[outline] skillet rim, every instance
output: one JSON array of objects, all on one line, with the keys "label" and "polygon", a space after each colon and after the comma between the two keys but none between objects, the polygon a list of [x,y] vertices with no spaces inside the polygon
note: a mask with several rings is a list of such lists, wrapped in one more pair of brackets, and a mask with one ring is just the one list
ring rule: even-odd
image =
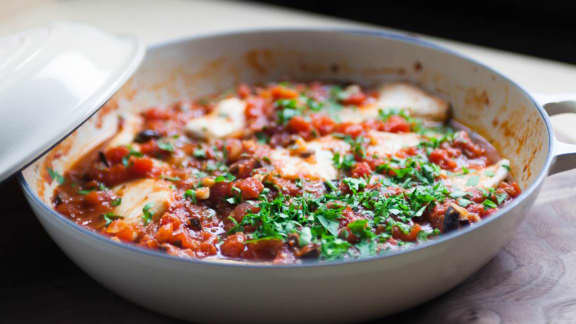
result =
[{"label": "skillet rim", "polygon": [[178,38],[154,44],[147,47],[147,51],[196,40],[248,34],[268,33],[301,32],[339,33],[374,37],[399,41],[410,44],[431,49],[463,59],[476,65],[496,75],[515,87],[528,98],[540,115],[545,124],[548,137],[548,150],[545,163],[538,176],[531,185],[512,201],[492,215],[476,224],[447,234],[442,234],[438,238],[406,248],[379,255],[354,259],[350,258],[341,260],[308,262],[296,264],[242,263],[231,263],[200,259],[179,257],[127,243],[117,242],[101,234],[83,227],[57,212],[41,200],[32,190],[29,184],[24,177],[23,170],[19,172],[18,180],[30,204],[35,203],[42,208],[40,212],[49,214],[61,225],[68,225],[78,233],[103,242],[111,247],[116,247],[137,254],[141,253],[149,257],[156,257],[173,261],[195,264],[203,266],[217,267],[269,269],[291,269],[325,267],[350,265],[358,263],[375,262],[384,259],[390,259],[436,246],[480,228],[504,215],[521,204],[540,187],[555,159],[554,153],[555,145],[551,123],[548,115],[541,104],[535,100],[525,88],[505,75],[478,61],[455,51],[425,40],[406,34],[381,30],[376,28],[322,27],[266,27],[262,28],[250,28],[227,31],[213,32]]}]

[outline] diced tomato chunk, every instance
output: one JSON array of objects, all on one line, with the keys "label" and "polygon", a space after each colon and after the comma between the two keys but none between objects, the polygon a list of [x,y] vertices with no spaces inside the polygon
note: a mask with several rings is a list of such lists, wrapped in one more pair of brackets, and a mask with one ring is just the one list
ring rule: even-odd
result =
[{"label": "diced tomato chunk", "polygon": [[352,137],[357,137],[363,134],[364,133],[364,129],[362,125],[356,123],[346,122],[338,125],[337,130],[341,133],[346,134],[344,135],[349,135]]},{"label": "diced tomato chunk", "polygon": [[234,182],[234,187],[235,187],[241,190],[242,198],[245,199],[254,199],[258,197],[262,191],[263,191],[264,187],[261,181],[255,178],[251,177],[252,178],[239,179]]},{"label": "diced tomato chunk", "polygon": [[340,218],[340,222],[341,226],[346,226],[350,223],[356,220],[361,219],[353,210],[350,206],[346,206],[342,211],[342,217]]},{"label": "diced tomato chunk", "polygon": [[121,162],[123,158],[129,155],[130,151],[127,147],[123,146],[118,146],[108,150],[105,154],[107,161],[112,164],[116,164]]},{"label": "diced tomato chunk", "polygon": [[288,123],[288,128],[291,132],[296,133],[306,134],[306,135],[312,130],[312,126],[310,122],[306,121],[306,119],[301,116],[296,116],[292,118],[291,118],[289,122]]},{"label": "diced tomato chunk", "polygon": [[[247,213],[253,213],[258,211],[259,210],[258,206],[256,206],[249,202],[243,202],[239,204],[238,204],[229,215],[231,217],[238,223],[242,222],[242,221],[244,217]],[[224,220],[227,222],[228,218]]]},{"label": "diced tomato chunk", "polygon": [[242,141],[241,141],[237,139],[228,139],[225,144],[225,149],[227,153],[227,157],[228,161],[233,162],[239,159],[241,155],[243,152],[243,148]]},{"label": "diced tomato chunk", "polygon": [[155,235],[156,240],[157,240],[161,243],[166,242],[170,242],[173,234],[174,228],[172,223],[168,223],[159,227],[159,228]]},{"label": "diced tomato chunk", "polygon": [[143,115],[145,119],[150,120],[167,120],[171,118],[171,113],[168,111],[163,109],[155,108],[151,108],[143,112]]},{"label": "diced tomato chunk", "polygon": [[131,160],[130,172],[136,177],[146,177],[150,175],[152,173],[154,166],[152,159],[145,157],[135,157],[131,159]]},{"label": "diced tomato chunk", "polygon": [[336,123],[329,117],[325,115],[321,114],[311,115],[311,122],[313,127],[317,130],[319,134],[323,136],[329,134],[333,132],[336,126]]},{"label": "diced tomato chunk", "polygon": [[232,183],[230,182],[216,182],[210,189],[210,200],[217,201],[219,201],[231,195],[232,189]]},{"label": "diced tomato chunk", "polygon": [[372,170],[369,163],[367,162],[357,162],[351,171],[351,176],[357,178],[369,176],[372,172]]},{"label": "diced tomato chunk", "polygon": [[91,191],[84,196],[84,200],[88,205],[93,206],[99,206],[103,204],[107,199],[108,201],[108,197],[105,192],[93,191]]},{"label": "diced tomato chunk", "polygon": [[253,169],[257,166],[258,162],[256,159],[244,159],[239,161],[238,161],[231,166],[231,171],[235,173],[236,174],[238,178],[246,178],[250,176]]},{"label": "diced tomato chunk", "polygon": [[264,107],[265,101],[261,98],[257,97],[259,98],[251,98],[247,101],[247,105],[245,111],[245,115],[247,119],[254,119],[259,117],[264,114]]},{"label": "diced tomato chunk", "polygon": [[204,257],[213,255],[217,254],[218,251],[215,245],[209,242],[201,242],[198,247],[196,253],[197,257]]},{"label": "diced tomato chunk", "polygon": [[473,158],[483,156],[487,151],[479,145],[473,143],[469,136],[466,132],[461,131],[456,133],[453,145],[457,148],[460,148],[468,157]]},{"label": "diced tomato chunk", "polygon": [[245,84],[240,84],[237,88],[237,92],[240,97],[244,99],[251,95],[251,90],[249,86]]},{"label": "diced tomato chunk", "polygon": [[418,237],[418,233],[422,230],[421,226],[418,224],[414,224],[411,228],[409,233],[404,233],[400,228],[396,227],[393,228],[393,238],[396,239],[404,241],[412,242],[417,241]]},{"label": "diced tomato chunk", "polygon": [[298,92],[292,89],[282,86],[276,86],[271,89],[272,96],[276,99],[291,99],[296,98],[300,95],[299,94]]},{"label": "diced tomato chunk", "polygon": [[400,116],[395,115],[391,115],[386,121],[384,125],[384,131],[395,133],[402,132],[410,132],[410,125],[406,119]]},{"label": "diced tomato chunk", "polygon": [[152,140],[144,143],[140,144],[140,152],[146,155],[154,156],[161,152],[156,142]]},{"label": "diced tomato chunk", "polygon": [[113,186],[123,182],[129,180],[130,177],[125,166],[122,164],[116,164],[105,170],[97,174],[97,177],[108,186]]},{"label": "diced tomato chunk", "polygon": [[458,167],[458,166],[457,162],[450,158],[448,152],[444,149],[435,149],[430,153],[429,157],[430,161],[436,164],[442,168],[445,169],[452,170]]},{"label": "diced tomato chunk", "polygon": [[240,257],[245,247],[245,243],[246,239],[244,233],[237,233],[232,235],[228,236],[220,248],[222,254],[229,257],[236,258]]},{"label": "diced tomato chunk", "polygon": [[515,182],[507,183],[509,182],[501,182],[498,187],[497,192],[499,191],[503,192],[507,194],[512,198],[516,197],[520,194],[521,190],[518,184]]},{"label": "diced tomato chunk", "polygon": [[351,105],[360,106],[364,103],[367,98],[366,94],[361,91],[358,91],[351,94],[346,98],[342,100],[342,103],[346,105]]},{"label": "diced tomato chunk", "polygon": [[106,233],[110,234],[117,237],[122,240],[127,241],[133,241],[137,239],[138,233],[137,229],[136,229],[134,224],[125,221],[121,219],[117,219],[119,220],[115,220],[106,227]]},{"label": "diced tomato chunk", "polygon": [[262,239],[257,241],[248,243],[246,245],[247,250],[243,254],[242,256],[249,259],[260,260],[270,260],[274,259],[282,248],[284,244],[282,240],[278,239]]},{"label": "diced tomato chunk", "polygon": [[260,130],[266,125],[267,121],[268,110],[269,108],[267,102],[263,98],[257,97],[251,97],[247,99],[247,104],[245,110],[245,117],[249,122],[248,127],[253,130]]}]

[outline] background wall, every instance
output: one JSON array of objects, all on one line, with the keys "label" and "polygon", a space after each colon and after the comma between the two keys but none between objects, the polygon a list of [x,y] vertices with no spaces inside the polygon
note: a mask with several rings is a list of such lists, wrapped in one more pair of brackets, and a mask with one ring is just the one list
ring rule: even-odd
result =
[{"label": "background wall", "polygon": [[351,1],[321,0],[260,0],[255,2],[266,3],[375,24],[435,36],[537,56],[576,64],[576,20],[574,16],[576,9],[576,1],[556,0],[537,1],[507,0],[457,1],[453,0],[441,1],[417,1],[413,0],[393,1],[378,1],[356,0]]}]

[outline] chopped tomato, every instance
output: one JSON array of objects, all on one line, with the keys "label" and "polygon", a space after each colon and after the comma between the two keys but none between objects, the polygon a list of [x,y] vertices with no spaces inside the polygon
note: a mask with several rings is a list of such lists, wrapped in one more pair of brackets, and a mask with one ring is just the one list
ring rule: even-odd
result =
[{"label": "chopped tomato", "polygon": [[302,135],[304,137],[308,136],[312,129],[312,126],[310,122],[309,122],[301,116],[296,116],[292,118],[291,118],[287,125],[289,130],[294,133],[298,133]]},{"label": "chopped tomato", "polygon": [[217,182],[211,187],[210,192],[210,199],[214,201],[220,201],[231,195],[232,191],[232,183],[230,182]]},{"label": "chopped tomato", "polygon": [[171,113],[168,111],[163,109],[157,108],[151,108],[143,112],[143,115],[145,119],[150,120],[167,120],[171,118]]},{"label": "chopped tomato", "polygon": [[404,132],[410,132],[411,129],[410,124],[406,119],[400,116],[395,115],[391,115],[386,121],[383,127],[383,131],[395,133]]},{"label": "chopped tomato", "polygon": [[333,132],[336,126],[336,123],[329,117],[325,115],[321,114],[316,114],[311,116],[311,122],[313,127],[318,131],[319,135],[324,136]]},{"label": "chopped tomato", "polygon": [[409,232],[410,233],[405,233],[397,227],[394,227],[393,232],[393,238],[399,240],[407,241],[408,242],[412,242],[417,241],[418,235],[422,229],[420,225],[418,224],[414,224],[411,228]]},{"label": "chopped tomato", "polygon": [[442,168],[444,169],[453,170],[457,168],[458,166],[457,162],[450,158],[448,152],[444,149],[436,149],[430,153],[429,157],[430,161],[436,164]]},{"label": "chopped tomato", "polygon": [[151,176],[153,171],[154,165],[152,159],[145,157],[133,157],[130,161],[131,165],[129,169],[132,175],[136,177],[144,177]]},{"label": "chopped tomato", "polygon": [[342,100],[342,103],[346,105],[350,105],[359,106],[363,105],[367,97],[365,93],[361,91],[358,91],[351,94],[346,98]]},{"label": "chopped tomato", "polygon": [[341,133],[346,134],[344,135],[349,135],[352,137],[357,137],[363,134],[364,133],[364,129],[361,124],[354,123],[350,122],[344,122],[346,123],[342,123],[337,126],[337,130]]},{"label": "chopped tomato", "polygon": [[276,99],[290,99],[297,98],[300,94],[295,90],[282,86],[276,86],[271,89],[272,96]]},{"label": "chopped tomato", "polygon": [[129,155],[130,151],[127,147],[123,146],[118,146],[108,150],[105,154],[107,161],[112,164],[116,164],[121,162],[123,158]]},{"label": "chopped tomato", "polygon": [[256,260],[271,260],[275,258],[282,248],[283,244],[284,244],[282,240],[278,239],[263,239],[251,242],[246,244],[246,250],[242,255],[244,258]]},{"label": "chopped tomato", "polygon": [[239,189],[241,193],[243,199],[253,199],[258,198],[264,187],[261,181],[257,179],[252,177],[253,178],[248,178],[236,180],[233,184],[233,186]]},{"label": "chopped tomato", "polygon": [[368,162],[359,162],[354,165],[354,166],[351,171],[351,176],[357,178],[369,176],[372,172],[372,170]]},{"label": "chopped tomato", "polygon": [[238,233],[228,236],[220,248],[223,255],[234,258],[240,257],[245,247],[245,243],[246,239],[244,233]]},{"label": "chopped tomato", "polygon": [[138,233],[137,229],[136,229],[134,224],[125,221],[121,219],[112,221],[106,228],[106,233],[110,234],[122,240],[127,241],[133,241],[137,239]]},{"label": "chopped tomato", "polygon": [[237,92],[240,97],[244,99],[250,96],[251,94],[251,90],[249,86],[245,84],[240,84],[237,88]]},{"label": "chopped tomato", "polygon": [[108,196],[105,192],[97,191],[91,191],[84,196],[84,200],[88,205],[93,206],[97,206],[101,205],[106,201],[108,200]]}]

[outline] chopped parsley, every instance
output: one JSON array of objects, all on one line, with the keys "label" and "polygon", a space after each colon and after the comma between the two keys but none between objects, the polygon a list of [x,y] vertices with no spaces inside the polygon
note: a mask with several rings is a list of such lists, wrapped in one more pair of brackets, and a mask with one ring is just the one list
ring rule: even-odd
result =
[{"label": "chopped parsley", "polygon": [[115,207],[120,205],[122,201],[122,198],[115,198],[117,199],[113,199],[110,203],[111,206]]},{"label": "chopped parsley", "polygon": [[51,168],[49,168],[48,171],[49,175],[52,180],[57,182],[58,184],[62,185],[65,181],[64,177],[59,173]]},{"label": "chopped parsley", "polygon": [[135,150],[130,146],[128,146],[129,150],[129,151],[128,155],[124,156],[122,159],[122,164],[126,167],[128,167],[130,164],[130,157],[132,156],[137,157],[141,157],[144,155],[140,152]]},{"label": "chopped parsley", "polygon": [[117,215],[113,213],[106,213],[102,215],[102,216],[105,221],[105,226],[111,225],[110,224],[113,220],[125,218],[123,216]]},{"label": "chopped parsley", "polygon": [[334,166],[338,169],[350,170],[355,164],[356,163],[354,155],[350,154],[346,154],[342,155],[340,153],[336,152],[333,156],[332,161]]},{"label": "chopped parsley", "polygon": [[168,176],[162,176],[162,179],[169,181],[175,182],[177,181],[181,181],[182,179],[178,177]]},{"label": "chopped parsley", "polygon": [[496,203],[489,199],[485,199],[482,204],[486,209],[496,208],[499,206]]},{"label": "chopped parsley", "polygon": [[217,176],[214,180],[216,181],[214,182],[231,182],[235,180],[236,178],[235,176],[230,173],[225,173],[225,174]]},{"label": "chopped parsley", "polygon": [[154,214],[149,210],[153,208],[153,204],[152,203],[148,203],[143,207],[142,212],[143,212],[142,216],[142,219],[144,223],[144,225],[147,225],[152,221]]},{"label": "chopped parsley", "polygon": [[204,149],[196,149],[193,151],[193,155],[195,158],[202,159],[206,158],[206,150]]},{"label": "chopped parsley", "polygon": [[158,141],[157,144],[158,148],[159,148],[164,151],[170,152],[174,152],[174,147],[172,143],[168,142]]},{"label": "chopped parsley", "polygon": [[193,204],[195,204],[197,203],[197,199],[195,190],[193,190],[189,189],[185,191],[184,196],[185,198],[190,200]]}]

